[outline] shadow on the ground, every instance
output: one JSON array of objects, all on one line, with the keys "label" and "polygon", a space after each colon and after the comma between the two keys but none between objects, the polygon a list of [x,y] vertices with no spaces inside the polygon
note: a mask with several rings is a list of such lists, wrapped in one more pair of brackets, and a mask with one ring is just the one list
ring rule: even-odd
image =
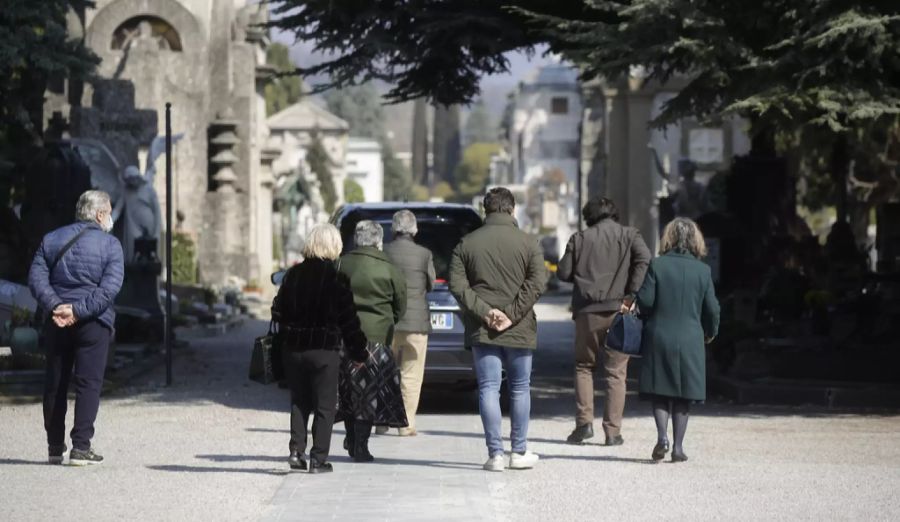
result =
[{"label": "shadow on the ground", "polygon": [[47,460],[34,460],[12,459],[0,459],[0,466],[5,465],[49,465]]},{"label": "shadow on the ground", "polygon": [[592,461],[615,462],[622,462],[638,464],[657,464],[658,462],[651,459],[644,459],[612,456],[608,455],[593,455],[589,456],[575,455],[553,455],[541,454],[540,456],[541,460],[579,460]]},{"label": "shadow on the ground", "polygon": [[235,455],[213,454],[211,455],[195,455],[195,458],[205,460],[216,462],[245,462],[249,461],[260,462],[287,462],[287,456],[255,455]]},{"label": "shadow on the ground", "polygon": [[200,466],[176,465],[151,465],[145,467],[150,470],[183,473],[234,473],[271,475],[282,476],[291,473],[288,469],[281,470],[258,468],[236,468],[222,467]]},{"label": "shadow on the ground", "polygon": [[[461,437],[465,438],[484,439],[484,433],[478,433],[458,432],[442,430],[421,430],[418,432],[424,435],[441,436],[457,438]],[[564,436],[559,439],[550,439],[529,437],[528,442],[551,444],[556,444],[568,446],[572,444],[567,443]],[[597,442],[587,442],[575,446],[590,447],[588,446],[599,447],[606,447],[605,444]],[[508,440],[505,436],[503,440]]]},{"label": "shadow on the ground", "polygon": [[[375,465],[406,466],[418,466],[481,471],[481,466],[470,462],[456,462],[431,460],[401,459],[381,457],[376,457]],[[149,466],[147,468],[166,471],[203,472],[232,472],[282,474],[280,470],[267,470],[252,468],[232,468],[176,465],[168,466]],[[286,457],[266,455],[230,455],[218,454],[216,455],[196,455],[195,458],[217,462],[227,463],[240,462],[259,462],[286,463]],[[328,462],[351,464],[355,462],[349,457],[344,455],[331,455]]]}]

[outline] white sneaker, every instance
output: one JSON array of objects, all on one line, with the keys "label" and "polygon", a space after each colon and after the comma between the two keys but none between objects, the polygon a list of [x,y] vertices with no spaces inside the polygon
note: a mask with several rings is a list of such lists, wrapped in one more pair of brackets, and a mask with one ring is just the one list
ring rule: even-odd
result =
[{"label": "white sneaker", "polygon": [[505,466],[503,454],[499,454],[495,456],[488,459],[483,466],[484,471],[500,472],[504,471]]},{"label": "white sneaker", "polygon": [[510,456],[509,468],[521,470],[533,468],[539,460],[539,455],[527,451],[523,454],[511,453]]}]

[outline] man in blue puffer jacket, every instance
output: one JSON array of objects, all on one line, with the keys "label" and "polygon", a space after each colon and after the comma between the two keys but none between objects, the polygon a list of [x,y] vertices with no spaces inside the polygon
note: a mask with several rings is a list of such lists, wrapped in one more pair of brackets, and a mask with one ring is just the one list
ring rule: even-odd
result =
[{"label": "man in blue puffer jacket", "polygon": [[71,432],[72,448],[68,459],[72,465],[98,464],[104,459],[90,448],[109,348],[113,333],[115,317],[113,302],[122,285],[124,274],[123,251],[120,242],[109,233],[113,226],[109,194],[94,190],[83,193],[77,202],[76,215],[78,222],[55,230],[46,235],[34,257],[29,276],[29,285],[42,310],[52,311],[52,319],[46,326],[47,360],[43,408],[50,464],[62,464],[65,451],[65,418],[67,407],[67,393],[73,369],[76,394],[74,427]]}]

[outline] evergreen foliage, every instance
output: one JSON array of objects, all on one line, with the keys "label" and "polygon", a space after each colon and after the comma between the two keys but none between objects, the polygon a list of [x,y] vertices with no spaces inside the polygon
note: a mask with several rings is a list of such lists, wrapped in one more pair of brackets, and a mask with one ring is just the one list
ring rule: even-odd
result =
[{"label": "evergreen foliage", "polygon": [[265,86],[264,91],[267,115],[272,115],[298,102],[303,96],[303,85],[299,76],[283,75],[295,71],[296,67],[289,55],[289,48],[279,43],[273,43],[266,50],[266,62],[273,66],[280,75],[275,78]]},{"label": "evergreen foliage", "polygon": [[483,100],[479,99],[472,106],[465,124],[464,141],[466,145],[481,142],[492,142],[497,140],[499,130],[485,106]]},{"label": "evergreen foliage", "polygon": [[181,232],[174,232],[172,238],[172,280],[174,284],[187,285],[193,285],[197,283],[196,247],[193,240],[188,234]]},{"label": "evergreen foliage", "polygon": [[324,95],[328,110],[348,122],[351,136],[375,139],[381,142],[385,139],[384,114],[379,94],[372,83],[365,84],[327,91]]},{"label": "evergreen foliage", "polygon": [[375,79],[383,80],[393,86],[386,96],[391,103],[424,98],[431,102],[449,105],[469,102],[478,95],[481,75],[509,72],[509,62],[504,52],[519,49],[532,50],[534,45],[545,42],[543,36],[528,26],[528,16],[509,8],[518,7],[533,11],[568,17],[583,15],[596,16],[597,11],[587,10],[583,1],[511,0],[381,0],[377,2],[361,2],[353,0],[273,0],[270,26],[292,34],[299,40],[314,42],[314,51],[330,58],[312,67],[300,69],[299,73],[310,75],[328,74],[330,81],[315,87],[319,90],[356,84]]},{"label": "evergreen foliage", "polygon": [[306,155],[306,160],[311,170],[315,174],[320,186],[320,191],[325,207],[326,212],[331,213],[335,208],[337,201],[337,196],[331,169],[331,159],[326,151],[318,132],[314,132],[313,138]]},{"label": "evergreen foliage", "polygon": [[449,201],[455,198],[456,194],[452,186],[449,183],[441,181],[435,185],[432,192],[434,197],[440,199],[444,201]]},{"label": "evergreen foliage", "polygon": [[412,184],[412,178],[408,168],[397,158],[389,142],[385,142],[382,147],[384,171],[384,199],[387,201],[402,201],[408,199],[410,188]]},{"label": "evergreen foliage", "polygon": [[87,79],[100,61],[84,44],[82,40],[72,37],[67,32],[67,14],[71,8],[76,13],[94,5],[90,0],[5,0],[0,11],[0,139],[16,131],[39,135],[43,121],[44,93],[51,78]]},{"label": "evergreen foliage", "polygon": [[455,170],[460,160],[461,146],[460,109],[458,105],[448,106],[438,105],[435,109],[432,146],[433,156],[433,176],[431,180],[432,187],[440,182],[453,183]]},{"label": "evergreen foliage", "polygon": [[[752,121],[755,151],[774,151],[773,140],[819,143],[818,159],[804,158],[806,165],[825,159],[840,220],[846,218],[848,205],[845,184],[851,184],[857,201],[887,200],[898,193],[900,90],[900,3],[895,0],[764,0],[751,3],[739,0],[583,0],[564,2],[537,0],[388,0],[361,4],[348,0],[276,0],[272,25],[314,42],[318,50],[335,56],[309,71],[330,73],[334,85],[353,84],[361,79],[378,78],[396,85],[387,95],[392,102],[422,98],[445,104],[469,102],[477,97],[480,76],[509,70],[503,53],[515,49],[530,51],[539,43],[564,56],[580,67],[584,79],[668,82],[676,77],[687,83],[669,100],[653,123],[661,127],[685,117],[713,120],[724,114],[738,114]],[[863,171],[852,173],[851,164],[858,165]]]},{"label": "evergreen foliage", "polygon": [[372,83],[331,90],[324,95],[328,110],[348,122],[351,136],[369,138],[377,140],[381,146],[384,171],[384,197],[387,201],[405,198],[410,184],[410,174],[403,164],[396,158],[384,127],[385,117],[379,93]]},{"label": "evergreen foliage", "polygon": [[457,185],[460,197],[469,199],[483,192],[489,180],[491,157],[501,149],[498,143],[474,143],[465,149],[462,160],[456,171]]},{"label": "evergreen foliage", "polygon": [[348,203],[360,203],[365,202],[364,189],[355,180],[348,178],[344,180],[344,200]]}]

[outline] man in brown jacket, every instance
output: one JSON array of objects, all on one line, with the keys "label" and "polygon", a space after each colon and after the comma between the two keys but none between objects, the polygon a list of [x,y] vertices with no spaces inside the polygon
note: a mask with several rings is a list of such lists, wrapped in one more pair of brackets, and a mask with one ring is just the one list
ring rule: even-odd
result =
[{"label": "man in brown jacket", "polygon": [[509,189],[499,187],[489,190],[484,199],[486,216],[484,226],[465,236],[453,252],[450,268],[450,290],[463,309],[466,334],[466,346],[472,349],[479,389],[479,405],[489,457],[483,468],[488,471],[502,471],[506,468],[501,430],[501,413],[499,398],[502,371],[505,365],[510,393],[511,449],[509,464],[510,469],[530,469],[538,462],[538,456],[527,450],[527,436],[530,411],[530,384],[532,356],[537,344],[537,322],[533,307],[545,288],[547,275],[542,252],[536,239],[518,228],[512,214],[516,202]]},{"label": "man in brown jacket", "polygon": [[617,312],[628,310],[632,305],[636,292],[640,289],[651,258],[650,252],[637,229],[619,225],[617,208],[610,199],[599,197],[588,202],[583,209],[583,216],[589,228],[573,235],[559,264],[557,275],[561,280],[574,283],[572,306],[576,329],[575,350],[575,391],[577,408],[576,427],[566,440],[570,443],[581,444],[586,439],[593,437],[594,399],[593,372],[600,356],[606,382],[603,423],[607,446],[622,445],[621,427],[625,403],[628,356],[605,347],[606,333]]}]

